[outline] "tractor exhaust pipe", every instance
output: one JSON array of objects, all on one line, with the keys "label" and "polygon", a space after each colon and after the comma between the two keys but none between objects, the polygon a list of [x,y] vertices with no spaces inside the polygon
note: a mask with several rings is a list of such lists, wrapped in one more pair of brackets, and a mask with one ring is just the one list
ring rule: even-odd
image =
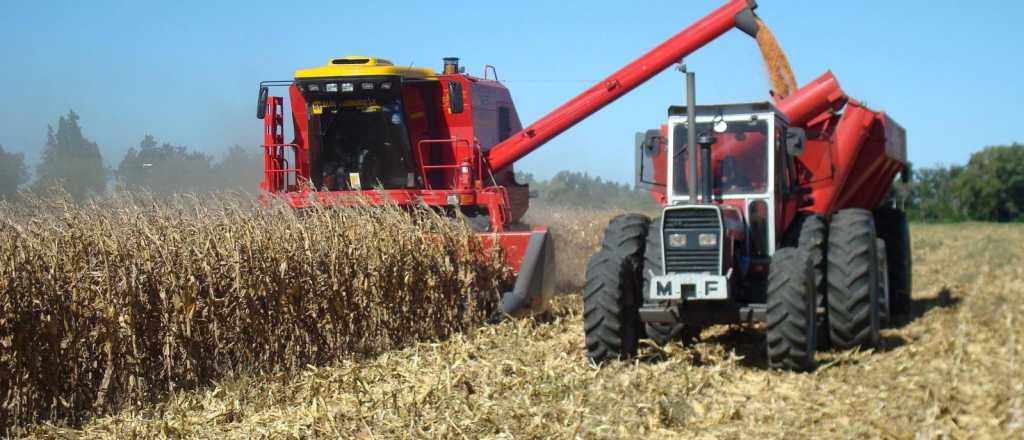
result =
[{"label": "tractor exhaust pipe", "polygon": [[701,134],[697,141],[701,149],[701,162],[703,182],[702,187],[702,198],[704,204],[711,204],[713,200],[713,184],[714,180],[713,175],[711,151],[711,146],[716,142],[716,138],[711,134],[706,132]]},{"label": "tractor exhaust pipe", "polygon": [[686,78],[687,120],[687,153],[688,169],[687,182],[689,193],[689,200],[691,204],[697,204],[697,182],[696,129],[696,109],[695,86],[695,73],[687,70],[684,64],[681,69],[685,72]]}]

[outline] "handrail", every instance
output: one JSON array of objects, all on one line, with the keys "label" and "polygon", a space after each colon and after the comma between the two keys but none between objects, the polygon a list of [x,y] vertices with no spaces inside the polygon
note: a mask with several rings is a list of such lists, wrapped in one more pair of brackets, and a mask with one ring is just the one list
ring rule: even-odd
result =
[{"label": "handrail", "polygon": [[297,153],[299,145],[290,143],[262,144],[264,151],[264,178],[266,185],[265,191],[274,192],[280,192],[287,191],[298,183],[298,177],[299,169],[291,166],[289,161],[285,154],[287,148],[291,148],[293,153]]},{"label": "handrail", "polygon": [[[475,147],[468,139],[450,138],[452,139],[426,139],[418,141],[416,150],[417,160],[420,167],[425,189],[431,190],[434,189],[430,181],[429,171],[434,170],[441,170],[445,169],[458,170],[462,164],[457,162],[437,164],[427,164],[424,159],[423,154],[424,147],[428,145],[434,145],[451,144],[451,158],[466,157],[457,153],[457,148],[462,144],[466,149]],[[479,145],[476,145],[475,163],[472,164],[477,175],[475,180],[479,181],[482,177],[482,155],[480,151]],[[452,188],[457,187],[457,177],[453,177]]]}]

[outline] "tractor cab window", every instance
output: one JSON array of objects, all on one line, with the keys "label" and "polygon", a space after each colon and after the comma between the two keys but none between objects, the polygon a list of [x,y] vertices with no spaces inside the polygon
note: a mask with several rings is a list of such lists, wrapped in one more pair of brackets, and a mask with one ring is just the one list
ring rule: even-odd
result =
[{"label": "tractor cab window", "polygon": [[[712,166],[716,195],[760,194],[767,191],[768,151],[768,121],[758,120],[718,122],[714,130],[711,123],[697,123],[697,134],[710,133],[715,137],[715,143],[711,146]],[[684,196],[688,195],[687,174],[689,170],[687,136],[687,125],[679,124],[674,127],[673,138],[673,186],[675,195]],[[700,149],[698,145],[698,186],[703,172],[700,168]]]},{"label": "tractor cab window", "polygon": [[320,99],[312,101],[311,122],[311,136],[317,136],[320,144],[318,161],[322,176],[321,186],[328,190],[352,190],[376,188],[397,189],[415,186],[410,145],[401,103],[398,97],[365,96],[346,98]]}]

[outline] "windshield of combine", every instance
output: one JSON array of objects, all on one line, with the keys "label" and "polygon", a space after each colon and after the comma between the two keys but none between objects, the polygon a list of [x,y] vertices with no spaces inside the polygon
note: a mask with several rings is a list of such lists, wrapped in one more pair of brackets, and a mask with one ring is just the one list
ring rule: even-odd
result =
[{"label": "windshield of combine", "polygon": [[[718,122],[718,131],[713,131],[710,123],[697,123],[698,136],[703,133],[712,133],[716,141],[711,147],[712,165],[716,194],[725,195],[756,194],[764,193],[767,187],[768,153],[767,135],[768,125],[764,120],[747,120],[743,121]],[[676,196],[685,196],[689,193],[686,176],[689,168],[687,146],[687,126],[681,123],[675,126],[673,136],[674,149],[673,170],[673,191]],[[698,169],[701,164],[698,151]],[[702,172],[698,171],[698,183]]]},{"label": "windshield of combine", "polygon": [[335,100],[314,101],[312,110],[313,127],[318,127],[320,138],[320,166],[322,173],[322,186],[328,190],[350,190],[375,188],[394,189],[411,187],[415,185],[411,152],[400,100],[383,98],[355,98]]}]

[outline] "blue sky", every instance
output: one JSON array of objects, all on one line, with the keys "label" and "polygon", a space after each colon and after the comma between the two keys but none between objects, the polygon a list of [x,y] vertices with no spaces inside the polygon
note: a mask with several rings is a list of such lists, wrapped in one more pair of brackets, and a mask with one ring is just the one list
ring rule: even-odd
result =
[{"label": "blue sky", "polygon": [[[100,144],[107,163],[114,167],[128,148],[136,146],[145,134],[217,155],[233,144],[257,147],[262,129],[253,112],[259,80],[288,79],[296,68],[321,65],[334,55],[358,54],[379,56],[400,63],[439,68],[443,56],[460,56],[469,73],[480,74],[485,63],[494,65],[511,90],[523,122],[528,124],[720,5],[724,0],[622,1],[273,2],[165,2],[116,1],[16,2],[5,0],[0,17],[0,82],[6,91],[0,111],[0,142],[7,150],[22,151],[34,160],[45,141],[46,126],[71,109],[79,113],[86,135]],[[1021,116],[1024,33],[1018,31],[1024,3],[1009,0],[964,2],[948,0],[857,1],[761,0],[758,14],[769,24],[787,52],[801,84],[831,68],[849,94],[875,108],[886,110],[908,130],[911,161],[920,166],[966,162],[971,153],[987,145],[1024,141]],[[632,181],[633,132],[660,125],[670,104],[682,102],[681,75],[670,69],[521,161],[518,168],[546,177],[562,169],[582,170],[620,181]],[[704,103],[765,100],[768,86],[755,43],[736,30],[686,60],[698,76],[698,100]]]}]

